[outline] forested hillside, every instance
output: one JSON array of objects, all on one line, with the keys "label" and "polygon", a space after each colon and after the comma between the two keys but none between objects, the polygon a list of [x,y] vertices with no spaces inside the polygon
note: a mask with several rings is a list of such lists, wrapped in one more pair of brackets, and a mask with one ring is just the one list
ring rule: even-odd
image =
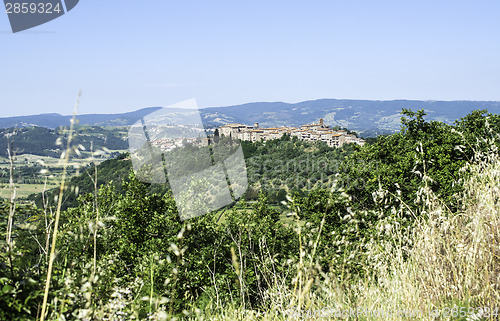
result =
[{"label": "forested hillside", "polygon": [[[0,156],[8,157],[7,146],[11,146],[11,153],[18,155],[29,154],[54,157],[59,158],[64,145],[62,139],[58,145],[58,138],[63,137],[68,128],[51,129],[36,126],[34,127],[0,129],[0,145],[5,147],[0,150]],[[121,150],[129,148],[126,139],[126,130],[123,128],[105,128],[94,126],[81,126],[76,128],[74,142],[75,146],[82,145],[84,148],[84,155],[88,155],[91,150],[95,151],[104,147],[110,150]]]},{"label": "forested hillside", "polygon": [[[67,115],[62,115],[53,113],[46,114],[0,118],[0,128],[27,127],[31,127],[35,126],[55,129],[59,127],[68,127],[73,116]],[[117,114],[87,114],[78,116],[79,124],[85,126],[124,126],[131,125],[139,119],[160,108],[161,107],[150,107],[148,108],[143,108],[132,112]]]},{"label": "forested hillside", "polygon": [[[37,207],[0,202],[2,244],[3,249],[0,264],[1,320],[27,320],[37,318],[45,309],[50,320],[67,319],[105,320],[117,318],[164,320],[173,318],[200,319],[283,320],[319,317],[319,313],[340,313],[361,307],[376,309],[411,311],[413,319],[437,320],[428,311],[465,311],[469,318],[498,318],[500,282],[500,221],[497,191],[500,178],[498,147],[500,143],[500,116],[477,110],[452,124],[425,120],[423,111],[403,110],[403,125],[399,133],[381,137],[362,147],[347,145],[340,149],[285,138],[264,143],[243,142],[250,188],[241,200],[223,213],[215,212],[181,222],[171,192],[139,181],[132,172],[127,154],[93,167],[70,181],[65,194],[53,193],[49,196],[69,205],[61,213],[57,202]],[[61,220],[53,249],[50,243],[58,212]],[[53,267],[49,267],[50,249],[57,252]],[[45,292],[48,273],[52,275],[49,291]],[[43,306],[44,293],[49,298]],[[359,319],[374,319],[366,315]]]},{"label": "forested hillside", "polygon": [[[340,148],[328,147],[326,143],[320,142],[313,144],[285,136],[281,139],[265,142],[241,142],[245,157],[249,186],[244,196],[247,201],[257,200],[259,193],[263,193],[268,196],[271,203],[278,205],[285,200],[288,193],[299,193],[316,188],[327,188],[332,186],[336,175],[340,172],[341,165],[344,159],[355,151],[359,150],[359,146],[354,144],[347,144]],[[77,192],[81,194],[92,192],[95,187],[109,183],[113,185],[116,193],[123,193],[122,183],[127,180],[132,167],[132,163],[128,154],[123,154],[114,159],[107,160],[97,166],[97,175],[93,165],[86,168],[81,175],[72,178],[69,182],[70,187],[64,195],[63,209],[77,205],[77,196],[74,188],[78,186]],[[153,193],[163,194],[168,191],[168,185],[152,184],[147,187]],[[30,197],[37,205],[41,206],[42,195],[38,194]],[[57,189],[47,192],[47,200],[53,200],[58,191]]]}]

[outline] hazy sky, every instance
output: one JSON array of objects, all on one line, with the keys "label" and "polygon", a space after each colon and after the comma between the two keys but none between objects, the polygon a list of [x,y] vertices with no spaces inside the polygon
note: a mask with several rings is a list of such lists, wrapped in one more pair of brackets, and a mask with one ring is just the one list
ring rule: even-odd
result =
[{"label": "hazy sky", "polygon": [[129,111],[149,106],[165,106],[185,99],[196,98],[201,107],[230,105],[258,101],[278,101],[293,102],[323,98],[456,100],[500,100],[500,0],[456,1],[372,1],[345,0],[339,1],[267,1],[113,0],[81,0],[78,6],[60,18],[25,32],[11,34],[6,13],[0,13],[0,117],[53,112],[71,114],[77,92],[83,90],[79,113],[112,113]]}]

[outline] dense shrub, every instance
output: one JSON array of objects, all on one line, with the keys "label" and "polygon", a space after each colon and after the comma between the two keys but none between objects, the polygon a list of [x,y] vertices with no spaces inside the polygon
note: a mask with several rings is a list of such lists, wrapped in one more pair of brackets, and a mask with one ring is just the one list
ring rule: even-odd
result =
[{"label": "dense shrub", "polygon": [[[257,161],[248,168],[254,203],[244,199],[222,210],[184,221],[180,220],[175,202],[169,190],[154,192],[154,186],[138,181],[123,156],[116,162],[105,162],[95,176],[73,181],[85,185],[86,193],[74,193],[76,204],[61,213],[49,299],[48,319],[118,320],[145,319],[164,319],[171,317],[255,318],[265,312],[268,318],[288,319],[290,308],[306,310],[328,306],[346,309],[364,304],[380,308],[383,303],[392,308],[425,309],[450,306],[498,306],[499,231],[498,226],[498,116],[477,111],[452,125],[425,121],[423,112],[406,111],[402,131],[361,148],[354,146],[336,149],[320,144],[312,145],[289,138],[263,143],[242,143],[247,160]],[[0,318],[8,320],[32,320],[40,317],[54,218],[53,207],[38,208],[2,201],[0,205],[1,254],[0,259]],[[276,157],[302,162],[302,169],[275,170],[283,165]],[[330,185],[323,186],[317,172],[326,171]],[[118,182],[110,182],[114,170],[122,176]],[[12,236],[8,235],[8,222],[12,222]],[[311,167],[311,159],[319,162]]]}]

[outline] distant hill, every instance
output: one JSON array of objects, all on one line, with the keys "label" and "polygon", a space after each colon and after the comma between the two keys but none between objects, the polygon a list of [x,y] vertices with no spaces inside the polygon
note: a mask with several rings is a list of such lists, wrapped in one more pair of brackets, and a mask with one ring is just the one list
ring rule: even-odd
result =
[{"label": "distant hill", "polygon": [[224,123],[237,122],[250,125],[257,121],[262,127],[275,126],[296,126],[317,121],[320,118],[324,118],[325,123],[332,126],[339,126],[363,133],[370,134],[399,131],[400,127],[400,113],[403,107],[415,110],[424,109],[427,113],[427,119],[451,123],[457,119],[465,116],[473,110],[480,109],[486,109],[492,113],[500,113],[500,102],[492,101],[428,101],[406,100],[379,101],[369,100],[351,100],[321,99],[292,104],[277,102],[272,103],[268,102],[252,103],[235,106],[202,109],[204,122],[213,125]]},{"label": "distant hill", "polygon": [[[30,154],[53,157],[60,157],[61,151],[66,146],[60,146],[56,145],[56,141],[62,134],[61,130],[37,126],[18,128],[15,132],[12,128],[6,129],[0,129],[0,156],[7,157],[8,153],[7,150],[8,142],[12,143],[13,152],[17,155]],[[127,128],[121,127],[77,126],[75,129],[75,134],[72,142],[74,146],[81,145],[85,148],[85,152],[83,152],[82,157],[87,157],[91,150],[98,150],[104,147],[110,150],[123,150],[128,148],[127,136]]]},{"label": "distant hill", "polygon": [[[403,107],[415,110],[424,109],[428,114],[427,119],[451,123],[477,109],[486,109],[490,112],[500,114],[500,102],[492,101],[440,101],[394,100],[389,101],[373,100],[319,99],[292,104],[281,102],[258,102],[226,107],[213,107],[200,109],[203,121],[208,126],[218,126],[222,124],[237,122],[250,125],[257,121],[262,127],[273,126],[296,126],[317,121],[320,118],[324,118],[326,124],[333,126],[340,126],[362,133],[362,136],[372,136],[377,134],[394,132],[400,129],[400,113]],[[118,114],[91,114],[78,116],[81,125],[104,126],[129,126],[142,117],[162,107],[148,107],[133,112]],[[19,127],[25,127],[35,125],[50,128],[55,128],[59,126],[67,126],[71,117],[57,114],[44,114],[40,115],[0,118],[0,128]]]},{"label": "distant hill", "polygon": [[[162,107],[148,107],[132,112],[117,114],[86,114],[77,116],[80,125],[103,126],[124,126],[131,125],[141,118],[161,108]],[[23,116],[0,118],[0,128],[27,127],[36,126],[50,128],[56,128],[62,126],[70,126],[71,115],[64,116],[59,114],[52,113],[50,114],[46,114]]]}]

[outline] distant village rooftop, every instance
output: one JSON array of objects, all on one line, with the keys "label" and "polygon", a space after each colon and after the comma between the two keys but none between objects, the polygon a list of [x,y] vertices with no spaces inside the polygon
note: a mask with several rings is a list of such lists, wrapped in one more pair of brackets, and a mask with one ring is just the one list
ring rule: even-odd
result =
[{"label": "distant village rooftop", "polygon": [[324,124],[324,120],[319,118],[319,123],[315,124],[306,124],[299,127],[261,128],[257,122],[253,126],[249,126],[241,124],[227,124],[219,127],[219,135],[228,136],[245,141],[266,141],[281,138],[283,135],[288,134],[293,137],[297,137],[298,139],[312,142],[319,141],[324,141],[331,147],[340,147],[344,144],[349,143],[355,143],[361,146],[365,144],[364,140],[346,132],[345,130],[334,130],[329,126]]}]

